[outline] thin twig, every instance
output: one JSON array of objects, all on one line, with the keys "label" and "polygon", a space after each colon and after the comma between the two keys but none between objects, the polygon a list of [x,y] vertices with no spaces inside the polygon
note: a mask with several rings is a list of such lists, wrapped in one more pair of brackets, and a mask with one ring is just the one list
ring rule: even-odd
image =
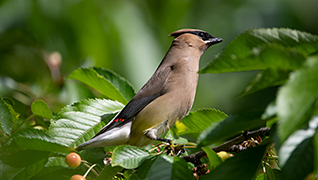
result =
[{"label": "thin twig", "polygon": [[[257,130],[243,133],[236,137],[218,146],[212,148],[215,152],[226,151],[228,152],[230,148],[234,145],[239,144],[246,140],[251,139],[249,138],[260,136],[262,137],[267,136],[270,129],[271,128],[265,127],[264,127]],[[206,155],[205,151],[199,151],[199,152],[185,156],[181,157],[184,159],[188,162],[191,162],[196,165],[196,164],[200,162],[200,159]]]}]

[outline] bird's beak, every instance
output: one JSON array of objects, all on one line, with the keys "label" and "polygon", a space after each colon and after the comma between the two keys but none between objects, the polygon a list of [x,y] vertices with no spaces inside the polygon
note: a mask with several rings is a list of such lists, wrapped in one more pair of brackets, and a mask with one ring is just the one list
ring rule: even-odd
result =
[{"label": "bird's beak", "polygon": [[215,44],[219,43],[223,41],[223,39],[215,37],[214,37],[210,38],[210,39],[206,41],[206,45],[207,44],[210,46],[214,44]]}]

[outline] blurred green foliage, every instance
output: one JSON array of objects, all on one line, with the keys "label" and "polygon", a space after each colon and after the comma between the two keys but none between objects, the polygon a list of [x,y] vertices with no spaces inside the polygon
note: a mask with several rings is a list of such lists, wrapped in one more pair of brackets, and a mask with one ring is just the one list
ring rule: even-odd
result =
[{"label": "blurred green foliage", "polygon": [[[224,42],[209,49],[201,59],[200,68],[205,66],[221,49],[240,33],[250,28],[263,27],[287,27],[313,33],[318,34],[317,14],[318,1],[314,0],[257,0],[248,0],[244,1],[230,0],[225,1],[217,0],[168,0],[156,1],[138,0],[128,1],[120,0],[116,1],[94,0],[1,0],[0,5],[0,96],[14,99],[14,109],[21,114],[20,118],[24,118],[31,114],[29,107],[35,99],[42,99],[46,102],[53,112],[58,112],[61,107],[84,98],[103,96],[97,93],[92,94],[84,85],[64,79],[73,70],[78,67],[96,66],[113,70],[129,80],[137,90],[142,86],[154,71],[172,42],[167,35],[175,30],[183,28],[196,28],[205,30],[215,36],[223,38]],[[214,107],[228,113],[263,107],[274,98],[277,88],[272,88],[241,98],[234,99],[257,72],[246,72],[219,74],[201,74],[196,99],[193,109],[208,107]],[[70,81],[65,85],[65,81]]]},{"label": "blurred green foliage", "polygon": [[[201,74],[193,110],[200,108],[209,108],[190,113],[187,123],[178,123],[176,127],[200,134],[200,145],[208,145],[224,139],[228,135],[232,136],[265,123],[259,116],[268,120],[267,125],[273,129],[270,136],[275,143],[282,169],[272,168],[262,158],[269,146],[269,141],[255,148],[242,152],[220,166],[205,178],[222,176],[231,179],[239,177],[249,179],[256,174],[260,163],[266,172],[260,179],[267,176],[276,177],[275,172],[289,179],[299,179],[317,172],[317,84],[317,36],[306,33],[318,34],[318,0],[225,0],[163,0],[159,1],[133,0],[119,0],[115,1],[97,0],[1,0],[0,5],[0,80],[1,138],[0,177],[20,179],[43,179],[43,177],[54,179],[68,179],[74,172],[83,174],[84,168],[69,169],[64,162],[64,155],[77,145],[91,138],[123,105],[111,100],[101,99],[106,97],[126,102],[133,96],[134,90],[128,82],[132,83],[136,91],[142,86],[155,70],[170,45],[172,39],[167,37],[169,33],[182,28],[196,28],[205,30],[214,36],[223,38],[225,42],[207,49],[200,61],[201,72],[211,72],[219,70],[224,74]],[[161,156],[156,159],[151,157],[143,162],[137,176],[135,172],[127,170],[121,175],[131,178],[152,178],[157,179],[165,173],[191,171],[192,167],[188,166],[179,158]],[[124,147],[118,147],[117,152],[130,155],[120,166],[133,169],[147,156],[142,149]],[[83,151],[81,155],[88,162],[101,164],[105,155],[100,147]],[[230,116],[220,123],[203,130],[208,125],[198,123],[197,118],[206,122],[206,117],[226,116],[225,113]],[[230,71],[219,65],[235,59],[232,54],[243,62]],[[123,169],[99,166],[100,179],[109,176],[109,172],[117,172]],[[262,28],[289,27],[277,36],[277,29],[261,29],[259,34],[249,28]],[[251,110],[263,109],[276,98],[278,104],[272,103],[262,116],[260,112]],[[310,49],[304,41],[316,47],[308,54],[301,51]],[[218,173],[229,169],[240,170],[235,173]],[[246,52],[241,44],[250,45]],[[117,156],[113,162],[117,160],[123,160],[123,156]],[[300,45],[300,49],[292,47],[292,44]],[[213,66],[205,66],[213,59]],[[176,175],[183,175],[192,178],[185,172]],[[229,42],[233,42],[226,49],[222,50]],[[260,43],[264,38],[270,43]],[[90,126],[80,126],[85,121]],[[218,139],[214,134],[223,135]],[[104,120],[100,124],[100,115]],[[207,156],[216,156],[214,152]],[[157,171],[158,167],[163,167],[161,171]],[[98,99],[87,99],[95,96]],[[220,52],[218,58],[213,57]],[[279,85],[284,86],[277,91]],[[253,123],[247,121],[250,117]]]}]

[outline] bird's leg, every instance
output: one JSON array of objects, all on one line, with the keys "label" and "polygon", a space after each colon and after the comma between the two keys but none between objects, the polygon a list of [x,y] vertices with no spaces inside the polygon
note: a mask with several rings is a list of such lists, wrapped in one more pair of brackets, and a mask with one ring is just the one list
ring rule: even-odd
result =
[{"label": "bird's leg", "polygon": [[155,140],[156,140],[168,143],[171,145],[172,141],[171,140],[157,137],[155,133],[156,131],[156,129],[151,129],[149,130],[144,134],[150,139]]},{"label": "bird's leg", "polygon": [[[157,131],[154,129],[149,129],[145,134],[149,139],[161,141],[165,143],[168,143],[169,145],[165,147],[164,151],[161,152],[167,152],[167,154],[177,156],[179,156],[185,152],[184,145],[185,144],[178,144],[180,145],[172,144],[172,140],[168,139],[162,138],[157,137],[155,133]],[[163,144],[159,145],[160,146]]]}]

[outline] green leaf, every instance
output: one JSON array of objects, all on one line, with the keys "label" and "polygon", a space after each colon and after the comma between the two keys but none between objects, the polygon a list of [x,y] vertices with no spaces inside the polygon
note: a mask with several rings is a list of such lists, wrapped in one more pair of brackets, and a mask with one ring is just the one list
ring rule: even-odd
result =
[{"label": "green leaf", "polygon": [[185,180],[189,179],[193,180],[193,177],[192,172],[188,167],[187,162],[183,159],[179,157],[173,157],[165,155],[160,155],[162,156],[158,157],[152,165],[147,175],[147,179],[151,180],[162,179],[180,179]]},{"label": "green leaf", "polygon": [[125,98],[127,101],[131,100],[134,96],[135,95],[135,91],[131,84],[124,78],[120,76],[114,72],[110,70],[97,67],[94,67],[94,69],[97,73],[105,78],[113,84],[120,92]]},{"label": "green leaf", "polygon": [[104,167],[97,178],[95,179],[98,180],[108,180],[113,179],[113,175],[114,176],[119,172],[122,170],[123,170],[123,168],[118,166],[114,167],[113,167],[109,165],[105,167]]},{"label": "green leaf", "polygon": [[77,80],[82,82],[95,89],[104,95],[113,100],[116,100],[124,104],[126,104],[134,94],[134,91],[130,84],[125,80],[121,77],[114,73],[100,68],[80,68],[75,70],[70,74],[68,78],[71,79],[77,79]]},{"label": "green leaf", "polygon": [[[275,117],[277,113],[277,110],[276,101],[272,101],[274,102],[269,103],[266,108],[264,113],[262,114],[261,119],[266,120],[268,120]],[[268,122],[267,123],[268,125]]]},{"label": "green leaf", "polygon": [[[103,147],[93,147],[95,148],[90,148],[86,149],[80,153],[81,158],[84,159],[92,164],[95,164],[99,165],[103,167],[104,165],[104,160],[107,155],[105,152],[110,152]],[[111,147],[107,147],[107,148],[111,148]],[[111,150],[112,152],[113,148]]]},{"label": "green leaf", "polygon": [[33,114],[39,116],[49,119],[53,118],[53,115],[46,103],[42,100],[37,100],[33,102],[31,106],[31,110]]},{"label": "green leaf", "polygon": [[74,147],[92,138],[102,127],[100,124],[101,120],[101,116],[108,114],[113,114],[121,110],[125,106],[117,101],[108,100],[104,99],[87,99],[81,101],[65,107],[51,120],[51,124],[48,131],[48,134],[57,140],[61,144],[68,146]]},{"label": "green leaf", "polygon": [[58,166],[62,167],[66,168],[64,167],[68,167],[68,166],[65,162],[65,157],[49,157],[48,161],[45,165],[46,168],[50,167],[54,167]]},{"label": "green leaf", "polygon": [[273,69],[269,68],[262,71],[257,74],[251,82],[250,80],[250,82],[241,95],[246,95],[263,89],[267,88],[284,84],[287,80],[289,76],[290,71],[286,70],[277,69]]},{"label": "green leaf", "polygon": [[218,110],[214,109],[203,109],[192,112],[191,112],[179,122],[176,122],[176,126],[178,130],[177,134],[180,135],[192,133],[200,133],[212,124],[212,123],[217,122],[227,117],[228,116],[224,113]]},{"label": "green leaf", "polygon": [[9,105],[11,105],[11,107],[15,106],[16,103],[15,102],[12,98],[8,97],[2,97],[4,98],[0,97],[1,98],[2,98],[4,102],[5,102]]},{"label": "green leaf", "polygon": [[202,147],[202,148],[206,153],[208,158],[211,165],[211,170],[214,169],[221,164],[222,164],[223,161],[222,160],[215,151],[213,151],[210,147],[206,146],[207,147]]},{"label": "green leaf", "polygon": [[174,130],[174,127],[173,127],[167,132],[166,132],[165,136],[162,138],[172,140],[172,144],[177,144],[181,145],[181,144],[183,145],[188,143],[189,142],[188,139],[181,137],[177,135],[176,134]]},{"label": "green leaf", "polygon": [[6,180],[7,179],[13,179],[13,177],[20,173],[22,170],[23,172],[23,167],[13,167],[9,165],[5,164],[1,161],[1,158],[0,161],[0,179]]},{"label": "green leaf", "polygon": [[37,161],[41,161],[48,158],[50,152],[41,151],[33,150],[20,150],[12,145],[10,147],[6,146],[2,147],[0,153],[0,158],[4,164],[6,164],[13,167],[24,167],[29,166],[37,162]]},{"label": "green leaf", "polygon": [[12,109],[11,105],[8,105],[0,96],[0,124],[1,128],[5,134],[10,135],[12,130],[13,120],[14,118],[12,114],[10,109]]},{"label": "green leaf", "polygon": [[265,166],[265,176],[264,180],[280,180],[281,172],[280,170],[274,169],[269,165],[271,164],[265,163],[263,161],[263,165]]},{"label": "green leaf", "polygon": [[146,158],[141,164],[138,169],[138,173],[137,171],[139,177],[142,179],[146,179],[146,177],[153,164],[158,157],[161,157],[159,156],[151,156],[147,158]]},{"label": "green leaf", "polygon": [[277,180],[283,179],[280,177],[282,177],[281,174],[281,170],[276,169],[272,169],[275,177],[276,179]]},{"label": "green leaf", "polygon": [[67,153],[71,151],[72,149],[66,146],[62,145],[52,137],[45,132],[41,130],[29,128],[28,129],[24,129],[17,132],[12,136],[11,143],[14,143],[18,148],[23,149],[27,149],[43,151],[54,152],[58,152]]},{"label": "green leaf", "polygon": [[259,28],[261,29],[253,29],[246,31],[241,34],[228,45],[224,49],[216,58],[200,71],[200,73],[220,73],[252,70],[261,69],[268,69],[266,68],[289,70],[297,69],[303,62],[308,55],[318,50],[318,36],[307,33],[289,29],[281,28],[265,29]]},{"label": "green leaf", "polygon": [[77,83],[79,82],[68,79],[65,79],[65,89],[67,96],[66,103],[69,104],[78,101],[82,99],[85,99],[89,97],[93,97],[95,96],[93,92],[88,88],[87,87],[86,85],[82,83]]},{"label": "green leaf", "polygon": [[259,174],[255,180],[266,180],[264,174],[260,174],[260,176]]},{"label": "green leaf", "polygon": [[318,97],[318,56],[315,56],[308,59],[303,67],[298,70],[293,72],[290,77],[287,83],[282,87],[278,93],[277,100],[278,129],[278,133],[281,144],[291,133],[307,124],[311,117],[313,113],[314,107]]},{"label": "green leaf", "polygon": [[252,112],[247,112],[235,115],[230,116],[219,122],[215,123],[210,126],[200,134],[197,141],[198,143],[198,147],[207,146],[214,143],[221,142],[221,141],[234,136],[246,130],[249,130],[254,128],[259,127],[265,124],[265,121],[261,120],[260,119],[261,114],[262,116],[263,111],[254,111]]},{"label": "green leaf", "polygon": [[23,167],[23,171],[19,172],[20,173],[16,175],[13,179],[14,180],[16,180],[29,179],[35,175],[39,172],[41,171],[41,170],[44,166],[47,161],[47,159],[43,159],[41,160],[36,162],[32,164],[25,167]]},{"label": "green leaf", "polygon": [[314,173],[316,173],[317,175],[318,171],[318,132],[317,129],[313,137],[314,154]]},{"label": "green leaf", "polygon": [[282,168],[281,172],[283,179],[294,180],[304,179],[309,173],[313,172],[314,168],[314,157],[313,138],[308,138],[301,142],[298,147],[294,150],[290,157]]},{"label": "green leaf", "polygon": [[35,175],[32,179],[36,180],[47,179],[61,179],[61,177],[65,176],[69,176],[66,178],[63,179],[69,179],[74,172],[71,170],[75,170],[69,167],[68,166],[65,162],[65,157],[49,157],[47,162],[38,174]]},{"label": "green leaf", "polygon": [[[287,161],[296,161],[294,160],[296,157],[292,155],[296,150],[298,147],[298,150],[303,151],[305,150],[305,146],[301,144],[306,140],[314,137],[314,135],[318,126],[318,116],[314,116],[310,122],[309,123],[309,127],[306,129],[301,129],[296,131],[291,135],[288,138],[280,147],[279,152],[278,150],[279,158],[279,162],[281,167],[294,165],[297,166],[296,162],[293,163],[295,164],[287,164]],[[313,154],[303,154],[303,156],[307,156],[307,158],[302,159],[305,160],[309,158],[313,158]]]},{"label": "green leaf", "polygon": [[50,168],[55,167],[53,168],[59,167],[64,168],[68,168],[68,166],[65,162],[65,157],[50,157],[49,156],[48,161],[45,165],[45,168]]},{"label": "green leaf", "polygon": [[257,176],[258,177],[254,180],[280,180],[281,178],[281,171],[277,169],[273,169],[269,166],[267,164],[266,169],[267,173],[269,173],[268,170],[269,172],[270,170],[270,175],[266,174],[266,176],[264,173]]},{"label": "green leaf", "polygon": [[127,145],[122,145],[117,147],[116,147],[113,152],[112,159],[112,166],[120,166],[127,169],[133,169],[138,167],[146,158],[150,156],[149,152],[141,148],[136,147]]},{"label": "green leaf", "polygon": [[131,174],[128,178],[127,176],[127,180],[143,180],[139,177],[138,176],[136,173]]},{"label": "green leaf", "polygon": [[239,153],[233,157],[229,159],[220,165],[208,174],[203,177],[202,180],[213,179],[221,180],[238,179],[250,180],[254,177],[255,177],[258,171],[259,167],[260,164],[271,143],[267,142],[264,142],[260,145],[254,148],[248,149],[244,151]]}]

